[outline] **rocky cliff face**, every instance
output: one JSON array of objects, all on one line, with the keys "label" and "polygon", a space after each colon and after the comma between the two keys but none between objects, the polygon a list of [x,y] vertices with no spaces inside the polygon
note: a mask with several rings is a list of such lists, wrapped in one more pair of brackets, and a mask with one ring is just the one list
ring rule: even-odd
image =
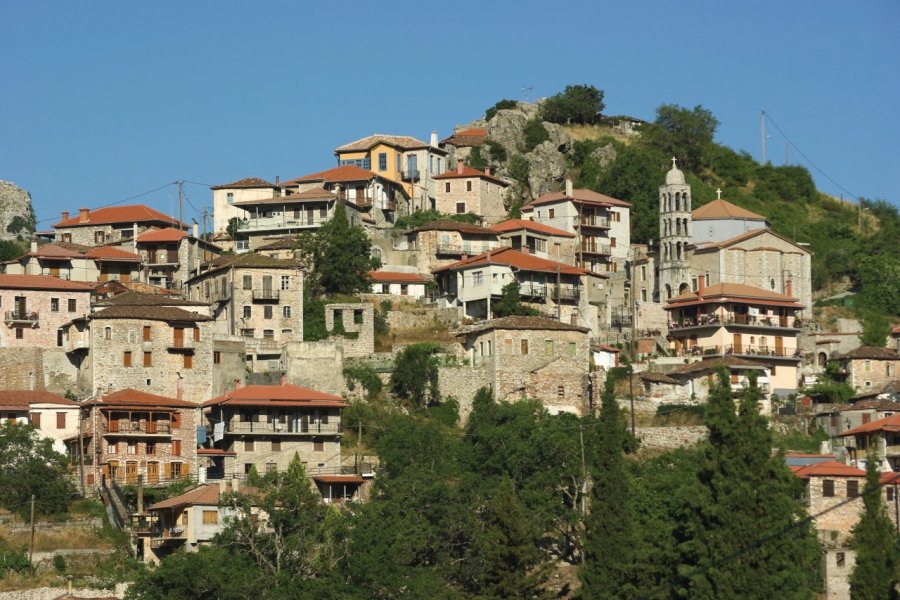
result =
[{"label": "rocky cliff face", "polygon": [[19,239],[30,239],[35,229],[36,219],[32,204],[30,193],[11,182],[0,180],[0,240]]}]

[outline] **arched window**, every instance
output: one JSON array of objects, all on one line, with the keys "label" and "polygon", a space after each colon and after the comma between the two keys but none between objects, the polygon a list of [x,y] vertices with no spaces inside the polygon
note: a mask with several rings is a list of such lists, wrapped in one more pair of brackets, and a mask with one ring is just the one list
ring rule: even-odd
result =
[{"label": "arched window", "polygon": [[666,299],[671,299],[672,295],[672,289],[670,285],[666,283],[665,288]]},{"label": "arched window", "polygon": [[818,355],[818,366],[823,368],[826,366],[827,362],[827,353],[825,352],[820,352]]},{"label": "arched window", "polygon": [[676,219],[676,233],[677,235],[681,235],[681,219]]},{"label": "arched window", "polygon": [[675,195],[675,210],[678,211],[680,210],[681,198],[681,197],[680,193],[676,192]]}]

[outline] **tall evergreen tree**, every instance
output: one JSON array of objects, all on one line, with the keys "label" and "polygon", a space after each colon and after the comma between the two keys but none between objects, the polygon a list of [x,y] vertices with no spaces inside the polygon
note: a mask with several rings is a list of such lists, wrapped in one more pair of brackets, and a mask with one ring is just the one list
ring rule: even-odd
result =
[{"label": "tall evergreen tree", "polygon": [[799,483],[785,466],[782,455],[772,456],[772,435],[758,409],[761,394],[754,378],[741,396],[739,408],[735,409],[728,373],[722,368],[710,393],[706,415],[709,437],[694,485],[688,489],[684,521],[677,530],[680,558],[678,596],[690,598],[780,598],[791,599],[812,598],[817,588],[819,548],[800,500]]},{"label": "tall evergreen tree", "polygon": [[888,516],[881,498],[880,474],[877,469],[878,460],[874,453],[870,452],[867,460],[866,483],[863,494],[864,512],[854,529],[851,545],[856,552],[856,563],[850,579],[851,597],[855,600],[878,600],[899,598],[896,588],[900,580],[900,542],[892,522]]},{"label": "tall evergreen tree", "polygon": [[629,487],[624,456],[625,426],[614,393],[615,378],[611,375],[607,378],[601,401],[599,442],[594,450],[591,463],[592,485],[590,496],[590,513],[586,520],[584,543],[584,564],[579,574],[583,583],[583,597],[587,599],[604,598],[630,598],[636,596],[636,590],[631,582],[632,550],[634,546],[634,534],[629,505]]},{"label": "tall evergreen tree", "polygon": [[345,206],[338,201],[331,220],[321,227],[315,235],[316,248],[312,250],[315,268],[318,273],[321,287],[325,294],[352,294],[367,290],[369,282],[368,272],[380,267],[380,261],[371,256],[371,242],[362,228],[358,226],[351,226],[347,218]]}]

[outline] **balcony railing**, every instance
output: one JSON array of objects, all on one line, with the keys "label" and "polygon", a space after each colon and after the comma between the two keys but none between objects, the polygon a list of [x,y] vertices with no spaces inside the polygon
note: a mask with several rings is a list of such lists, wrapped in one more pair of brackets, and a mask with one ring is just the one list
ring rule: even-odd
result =
[{"label": "balcony railing", "polygon": [[462,246],[458,245],[450,244],[437,244],[436,254],[441,255],[451,255],[456,256],[464,254],[465,252]]},{"label": "balcony railing", "polygon": [[[745,387],[749,386],[749,382],[745,383],[732,383],[731,388],[733,392],[741,392]],[[757,385],[762,393],[769,393],[770,388],[768,382],[758,382]]]},{"label": "balcony railing", "polygon": [[785,348],[778,349],[768,346],[745,345],[737,346],[732,345],[724,346],[701,346],[697,345],[689,348],[682,348],[678,353],[679,356],[712,356],[733,355],[767,357],[782,358],[800,359],[802,354],[799,349]]},{"label": "balcony railing", "polygon": [[532,283],[530,282],[520,283],[519,290],[520,297],[537,298],[542,299],[546,297],[547,293],[547,286],[543,284]]},{"label": "balcony railing", "polygon": [[274,289],[253,289],[252,292],[252,299],[255,301],[278,301],[280,296],[280,290]]},{"label": "balcony railing", "polygon": [[726,315],[724,319],[715,313],[706,315],[700,315],[696,318],[684,318],[669,322],[668,326],[670,330],[698,327],[704,327],[728,325],[737,325],[753,327],[774,328],[800,328],[802,323],[799,318],[782,316],[778,317],[767,317],[731,314]]},{"label": "balcony railing", "polygon": [[407,181],[418,181],[420,178],[420,171],[417,169],[407,169],[401,172],[401,176],[402,180]]},{"label": "balcony railing", "polygon": [[610,225],[609,219],[604,217],[587,217],[583,216],[578,220],[578,224],[584,227],[593,227],[598,228],[609,229]]},{"label": "balcony railing", "polygon": [[225,426],[225,433],[272,435],[336,435],[342,433],[342,425],[338,423],[314,423],[290,422],[285,423],[275,422],[260,422],[226,421]]},{"label": "balcony railing", "polygon": [[39,322],[39,312],[33,311],[10,310],[5,312],[5,319],[7,323],[26,323],[31,324]]},{"label": "balcony railing", "polygon": [[591,254],[602,255],[607,256],[611,254],[611,248],[609,245],[597,244],[583,244],[580,250],[582,253]]},{"label": "balcony railing", "polygon": [[319,227],[325,224],[328,219],[317,216],[313,217],[307,216],[287,217],[250,218],[246,226],[241,230],[252,231],[268,230],[282,228],[296,228]]},{"label": "balcony railing", "polygon": [[107,423],[106,432],[118,434],[151,435],[171,435],[172,429],[170,422],[150,421],[144,421],[134,422],[114,419]]},{"label": "balcony railing", "polygon": [[176,338],[171,340],[167,345],[168,349],[179,350],[193,350],[195,347],[195,341],[189,337],[184,338]]},{"label": "balcony railing", "polygon": [[579,299],[580,295],[580,291],[578,288],[565,286],[558,287],[560,288],[551,287],[551,296],[554,301],[575,301]]}]

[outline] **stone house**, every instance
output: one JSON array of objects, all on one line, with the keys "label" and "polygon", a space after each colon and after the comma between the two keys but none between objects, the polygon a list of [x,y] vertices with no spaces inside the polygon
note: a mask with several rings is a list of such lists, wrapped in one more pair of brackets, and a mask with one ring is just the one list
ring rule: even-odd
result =
[{"label": "stone house", "polygon": [[539,317],[514,316],[488,320],[463,329],[455,334],[462,347],[462,353],[467,364],[478,369],[475,373],[483,373],[483,386],[489,387],[497,401],[529,398],[540,400],[551,413],[567,412],[582,415],[590,411],[588,388],[589,374],[589,329]]},{"label": "stone house", "polygon": [[92,283],[111,281],[133,282],[141,280],[141,257],[134,253],[118,248],[106,246],[92,247],[62,242],[51,243],[39,246],[36,241],[32,241],[30,251],[21,257],[4,263],[4,272],[8,274],[39,275],[47,275],[67,280]]},{"label": "stone house", "polygon": [[296,453],[325,497],[334,497],[335,492],[348,492],[351,499],[363,481],[358,473],[343,473],[341,457],[342,411],[348,404],[343,398],[283,382],[279,385],[251,385],[235,389],[203,403],[203,416],[207,429],[207,448],[218,453],[203,453],[204,463],[201,467],[206,480],[241,479],[253,468],[260,474],[285,471]]},{"label": "stone house", "polygon": [[439,146],[448,152],[448,164],[456,164],[456,161],[461,160],[465,161],[471,155],[473,148],[479,148],[486,142],[487,136],[487,132],[486,128],[480,127],[478,128],[468,128],[457,130],[450,136],[440,141]]},{"label": "stone house", "polygon": [[438,147],[437,133],[433,132],[429,143],[407,136],[374,134],[343,145],[334,150],[339,166],[355,166],[375,173],[381,177],[399,184],[404,190],[403,198],[395,199],[405,204],[397,207],[400,214],[410,214],[415,211],[435,209],[436,185],[434,177],[444,172],[447,168],[446,151]]},{"label": "stone house", "polygon": [[81,404],[82,432],[66,440],[71,463],[79,477],[83,451],[85,485],[89,487],[99,483],[101,475],[123,484],[135,484],[139,475],[147,485],[164,484],[196,475],[196,449],[197,445],[198,405],[191,402],[132,389],[123,389],[112,393],[99,393],[96,397]]},{"label": "stone house", "polygon": [[690,291],[670,299],[664,309],[669,312],[668,337],[672,352],[677,356],[720,357],[731,356],[742,357],[767,366],[771,373],[771,392],[779,396],[786,396],[798,390],[800,355],[797,338],[801,330],[801,311],[803,307],[796,298],[771,291],[741,284],[725,283],[707,286],[704,277],[700,277],[696,291]]},{"label": "stone house", "polygon": [[604,327],[599,316],[596,299],[592,297],[594,282],[602,276],[580,268],[545,259],[507,247],[501,247],[439,268],[434,271],[437,288],[438,299],[443,306],[460,306],[466,316],[476,318],[490,318],[493,314],[493,304],[501,297],[503,287],[514,281],[518,282],[520,299],[544,314],[565,322],[589,327],[596,337]]},{"label": "stone house", "polygon": [[900,356],[894,349],[863,346],[845,354],[840,357],[841,369],[846,378],[848,384],[858,392],[864,393],[874,390],[880,390],[898,379],[898,366],[900,366]]},{"label": "stone house", "polygon": [[235,206],[235,202],[270,198],[280,194],[281,189],[277,182],[274,184],[257,177],[250,177],[223,184],[212,186],[213,200],[213,231],[217,234],[225,233],[231,220],[235,218],[241,218],[245,216],[244,211]]},{"label": "stone house", "polygon": [[65,455],[66,449],[64,440],[78,432],[78,404],[62,396],[45,391],[21,390],[0,390],[0,420],[7,423],[32,424],[41,436],[53,440],[53,449]]},{"label": "stone house", "polygon": [[619,366],[619,357],[620,349],[606,344],[593,344],[591,348],[593,363],[595,367],[606,370]]},{"label": "stone house", "polygon": [[303,340],[303,301],[304,267],[302,263],[292,260],[281,260],[258,254],[243,254],[235,256],[223,256],[201,267],[201,272],[188,280],[188,293],[191,300],[211,303],[214,321],[214,332],[220,335],[239,336],[246,344],[247,366],[250,372],[282,371],[282,348],[286,342]]},{"label": "stone house", "polygon": [[435,208],[438,212],[446,214],[458,214],[473,213],[480,216],[488,223],[497,223],[505,219],[507,213],[504,201],[504,197],[509,184],[505,181],[492,175],[490,168],[480,170],[465,166],[462,159],[458,159],[456,168],[435,176],[436,186]]},{"label": "stone house", "polygon": [[214,358],[212,347],[212,318],[201,313],[176,306],[146,305],[120,302],[69,324],[66,335],[66,348],[71,360],[79,365],[79,376],[82,389],[88,393],[98,390],[130,388],[164,396],[169,396],[198,403],[210,396]]},{"label": "stone house", "polygon": [[757,384],[762,394],[760,412],[764,415],[770,414],[771,410],[770,396],[771,392],[771,369],[764,364],[732,356],[710,358],[688,363],[665,374],[649,372],[641,373],[640,377],[647,398],[664,403],[687,404],[703,404],[707,399],[712,385],[716,379],[716,373],[722,366],[728,371],[731,389],[736,397],[749,385],[750,372],[755,372],[757,376]]},{"label": "stone house", "polygon": [[389,271],[370,271],[368,275],[371,282],[371,293],[376,295],[395,296],[407,299],[425,299],[427,279],[416,273]]},{"label": "stone house", "polygon": [[576,234],[530,220],[520,219],[509,219],[493,225],[492,229],[498,233],[501,245],[510,247],[536,256],[570,265],[576,265]]},{"label": "stone house", "polygon": [[55,231],[54,236],[57,241],[72,243],[88,246],[128,240],[149,229],[173,227],[187,229],[187,227],[176,219],[145,205],[127,205],[125,206],[113,206],[91,210],[86,208],[80,208],[77,216],[70,217],[68,211],[63,211],[61,220],[52,226]]},{"label": "stone house", "polygon": [[500,246],[499,236],[494,230],[456,221],[442,219],[421,226],[410,231],[407,235],[407,246],[416,252],[416,264],[420,273],[427,276],[440,267],[446,266],[466,257],[477,255]]},{"label": "stone house", "polygon": [[152,285],[184,293],[186,281],[199,270],[201,264],[209,262],[221,255],[221,248],[199,238],[196,231],[191,235],[184,231],[174,228],[148,230],[136,238],[135,246],[143,261],[143,281]]},{"label": "stone house", "polygon": [[841,438],[844,451],[850,458],[851,463],[864,467],[866,458],[870,448],[874,448],[882,465],[891,470],[900,470],[900,413],[889,416],[866,423],[837,434],[836,437]]},{"label": "stone house", "polygon": [[900,413],[900,403],[889,400],[876,400],[866,400],[847,405],[833,405],[827,410],[823,410],[815,415],[815,426],[824,432],[833,437],[852,429]]},{"label": "stone house", "polygon": [[273,258],[284,260],[294,260],[297,256],[297,236],[287,236],[274,239],[261,246],[257,246],[254,252],[260,254]]},{"label": "stone house", "polygon": [[566,191],[544,194],[521,208],[523,217],[576,235],[576,265],[595,273],[607,273],[617,271],[627,258],[630,250],[630,203],[586,189],[574,189],[571,180],[566,180]]},{"label": "stone house", "polygon": [[91,286],[85,283],[60,279],[46,275],[16,275],[2,274],[0,278],[0,308],[4,315],[4,327],[0,329],[0,347],[38,348],[55,348],[63,346],[62,327],[74,318],[82,317],[89,312]]}]

